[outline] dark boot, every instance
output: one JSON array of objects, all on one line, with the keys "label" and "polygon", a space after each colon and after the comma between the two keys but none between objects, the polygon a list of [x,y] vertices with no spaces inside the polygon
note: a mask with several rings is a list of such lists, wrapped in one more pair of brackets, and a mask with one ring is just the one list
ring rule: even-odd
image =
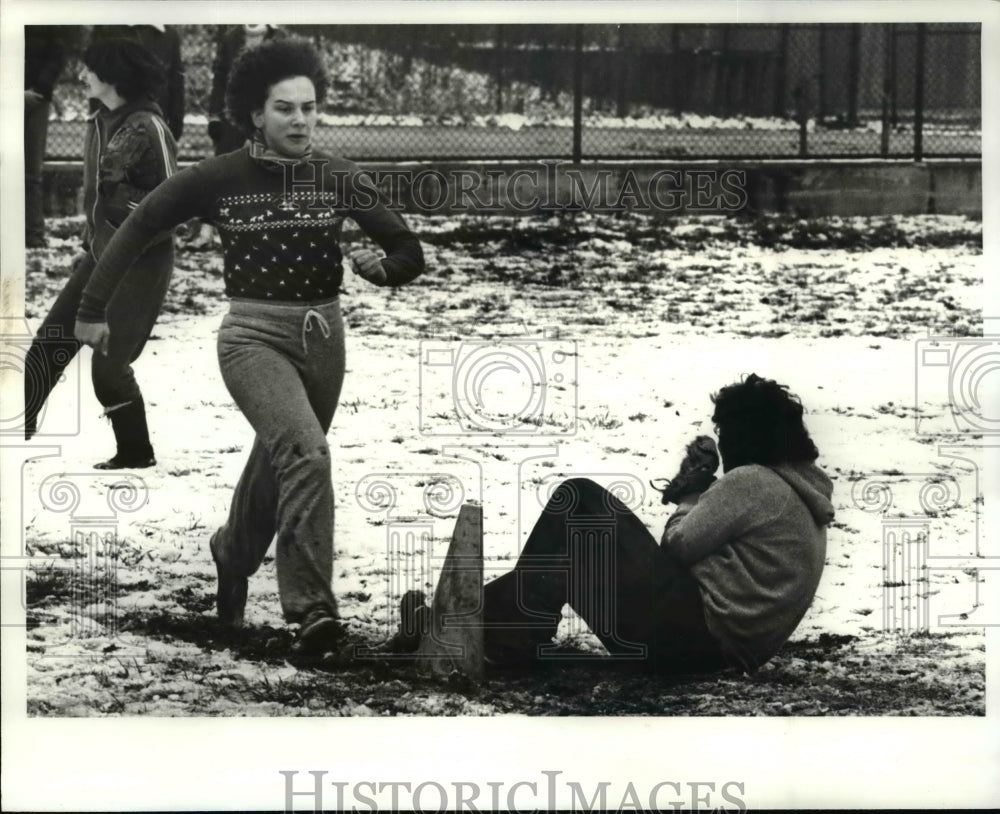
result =
[{"label": "dark boot", "polygon": [[95,465],[96,469],[106,470],[144,468],[154,466],[156,462],[149,438],[143,400],[141,396],[136,399],[120,407],[114,408],[108,414],[116,438],[117,452],[113,458]]},{"label": "dark boot", "polygon": [[401,655],[415,653],[419,648],[423,638],[431,630],[431,608],[426,605],[426,595],[420,590],[410,590],[405,593],[400,602],[400,618],[399,629],[391,638],[376,648],[378,652]]}]

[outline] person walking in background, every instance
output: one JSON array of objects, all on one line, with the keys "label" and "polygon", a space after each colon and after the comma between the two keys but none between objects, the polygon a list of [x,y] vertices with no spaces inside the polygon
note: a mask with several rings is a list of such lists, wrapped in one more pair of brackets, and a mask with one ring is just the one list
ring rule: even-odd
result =
[{"label": "person walking in background", "polygon": [[165,80],[155,99],[175,141],[179,142],[183,132],[185,109],[185,78],[180,35],[175,26],[145,24],[141,25],[94,25],[91,37],[91,44],[104,39],[131,39],[148,49],[163,65]]},{"label": "person walking in background", "polygon": [[[82,254],[73,259],[71,275],[43,322],[27,355],[24,386],[26,439],[37,431],[38,416],[56,383],[81,346],[72,334],[81,296],[102,253],[117,228],[150,191],[176,171],[176,145],[154,100],[164,80],[163,66],[153,54],[134,40],[102,39],[89,46],[83,56],[81,75],[88,97],[99,103],[99,110],[90,117],[84,143],[84,208],[86,219]],[[152,330],[171,276],[174,262],[172,235],[163,232],[129,265],[120,288],[106,310],[108,321],[114,328],[114,338],[92,356],[92,379],[95,393],[112,425],[118,449],[112,458],[95,466],[99,469],[140,468],[156,464],[148,432],[144,401],[130,364],[138,358]]]},{"label": "person walking in background", "polygon": [[275,26],[263,24],[223,26],[215,38],[215,54],[212,71],[212,85],[208,109],[208,133],[212,141],[214,154],[218,155],[240,149],[246,141],[246,136],[242,129],[231,122],[227,117],[225,103],[226,89],[232,68],[239,55],[245,50],[286,34],[283,30]]},{"label": "person walking in background", "polygon": [[45,247],[45,227],[42,176],[47,140],[49,119],[54,87],[65,67],[71,45],[67,27],[55,26],[28,25],[24,27],[25,62],[24,67],[24,148],[25,170],[25,245],[31,248]]},{"label": "person walking in background", "polygon": [[[169,229],[196,216],[216,226],[223,242],[225,291],[231,302],[218,334],[218,357],[224,384],[257,435],[235,491],[227,520],[212,536],[209,545],[218,575],[217,612],[225,626],[242,627],[249,582],[275,539],[279,598],[285,620],[298,624],[297,651],[313,655],[332,648],[344,633],[332,587],[334,540],[334,501],[328,433],[340,395],[345,369],[344,326],[339,303],[344,256],[339,244],[344,219],[350,216],[385,253],[383,258],[362,247],[349,254],[356,273],[378,286],[401,286],[424,271],[422,246],[398,214],[388,209],[356,164],[313,149],[314,128],[328,82],[319,52],[305,39],[275,39],[243,52],[234,65],[227,89],[228,113],[249,139],[241,150],[209,158],[177,174],[151,193],[130,216],[108,245],[81,298],[75,335],[89,346],[103,347],[116,330],[108,322],[108,306],[119,294],[124,274],[148,244]],[[134,290],[130,295],[137,303],[145,294]]]}]

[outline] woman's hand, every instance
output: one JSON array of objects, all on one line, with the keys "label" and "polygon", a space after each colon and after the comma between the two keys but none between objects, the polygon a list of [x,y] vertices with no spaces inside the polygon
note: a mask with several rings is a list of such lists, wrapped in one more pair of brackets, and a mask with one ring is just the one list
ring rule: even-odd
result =
[{"label": "woman's hand", "polygon": [[382,285],[386,284],[387,276],[380,258],[373,251],[366,249],[355,249],[347,255],[351,262],[354,272],[363,278],[376,285]]},{"label": "woman's hand", "polygon": [[110,336],[109,326],[105,323],[93,323],[76,320],[74,334],[78,341],[93,348],[106,356],[108,352]]}]

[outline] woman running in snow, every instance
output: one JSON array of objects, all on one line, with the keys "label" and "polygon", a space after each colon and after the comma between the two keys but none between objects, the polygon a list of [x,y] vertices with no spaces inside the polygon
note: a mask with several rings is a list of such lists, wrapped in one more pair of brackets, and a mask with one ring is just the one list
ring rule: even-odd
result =
[{"label": "woman running in snow", "polygon": [[416,278],[424,268],[421,246],[399,215],[387,209],[354,163],[313,150],[313,132],[328,80],[316,49],[306,41],[290,38],[270,41],[242,53],[234,67],[226,92],[230,118],[250,137],[244,149],[205,160],[171,178],[135,210],[107,248],[82,298],[76,331],[82,342],[99,347],[108,340],[106,309],[127,266],[158,235],[195,216],[216,226],[224,251],[224,282],[230,305],[218,336],[218,356],[224,383],[257,435],[234,495],[227,521],[210,539],[218,576],[217,612],[227,625],[241,626],[247,595],[247,578],[257,570],[275,536],[279,596],[286,621],[300,624],[297,646],[305,652],[322,652],[335,646],[343,632],[332,588],[334,504],[327,434],[340,396],[345,367],[344,330],[338,298],[343,276],[340,237],[343,220],[350,216],[386,254],[381,258],[366,248],[350,253],[354,271],[377,286],[399,286]]}]

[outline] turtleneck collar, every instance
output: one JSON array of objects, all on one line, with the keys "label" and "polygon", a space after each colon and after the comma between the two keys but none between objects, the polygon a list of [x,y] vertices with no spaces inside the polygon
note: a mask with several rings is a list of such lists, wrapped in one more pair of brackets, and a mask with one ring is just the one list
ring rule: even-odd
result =
[{"label": "turtleneck collar", "polygon": [[247,146],[250,158],[260,166],[269,171],[283,173],[286,166],[293,166],[304,163],[310,160],[312,155],[312,147],[300,156],[294,158],[283,155],[269,148],[260,136],[256,135],[247,141]]}]

